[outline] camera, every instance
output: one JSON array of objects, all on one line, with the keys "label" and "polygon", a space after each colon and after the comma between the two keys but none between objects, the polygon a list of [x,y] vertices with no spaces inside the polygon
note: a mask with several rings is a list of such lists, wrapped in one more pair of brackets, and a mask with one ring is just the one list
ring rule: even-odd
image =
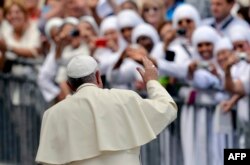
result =
[{"label": "camera", "polygon": [[80,31],[77,29],[73,29],[70,33],[69,35],[72,37],[76,37],[80,36]]},{"label": "camera", "polygon": [[179,36],[185,36],[186,34],[186,29],[180,28],[181,29],[177,29],[177,31],[176,31]]},{"label": "camera", "polygon": [[248,57],[248,54],[244,52],[237,52],[236,55],[239,60],[247,61]]},{"label": "camera", "polygon": [[210,65],[208,64],[210,63],[203,61],[205,62],[199,62],[198,65],[199,70],[200,69],[204,69],[209,70]]}]

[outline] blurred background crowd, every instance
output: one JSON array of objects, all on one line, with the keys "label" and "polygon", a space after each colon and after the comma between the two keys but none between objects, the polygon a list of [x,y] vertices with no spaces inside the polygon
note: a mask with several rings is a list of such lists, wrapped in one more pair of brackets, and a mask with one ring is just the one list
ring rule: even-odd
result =
[{"label": "blurred background crowd", "polygon": [[[174,97],[184,103],[180,108],[180,139],[184,165],[204,165],[208,164],[219,165],[223,163],[223,149],[233,147],[246,147],[246,139],[244,135],[235,136],[234,128],[235,118],[239,121],[238,127],[248,125],[250,104],[249,98],[250,88],[250,13],[248,0],[100,0],[3,0],[0,5],[0,73],[9,75],[34,80],[37,84],[45,101],[52,105],[62,100],[71,93],[67,84],[67,78],[66,67],[71,58],[77,55],[93,56],[97,60],[101,72],[105,87],[110,88],[131,89],[146,97],[145,86],[136,68],[141,66],[141,60],[142,56],[148,56],[158,68],[160,77],[159,81],[168,91]],[[11,97],[12,103],[18,107],[21,99],[15,96],[21,91],[17,87],[13,86]]]}]

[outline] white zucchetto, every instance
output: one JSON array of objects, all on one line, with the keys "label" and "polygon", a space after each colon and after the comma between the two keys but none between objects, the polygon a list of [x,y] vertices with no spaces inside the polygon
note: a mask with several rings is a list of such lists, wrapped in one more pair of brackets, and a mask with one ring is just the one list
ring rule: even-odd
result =
[{"label": "white zucchetto", "polygon": [[98,66],[98,65],[95,59],[89,56],[79,55],[77,56],[76,56],[71,60],[67,66],[67,76],[71,78],[79,78],[87,76],[95,72]]}]

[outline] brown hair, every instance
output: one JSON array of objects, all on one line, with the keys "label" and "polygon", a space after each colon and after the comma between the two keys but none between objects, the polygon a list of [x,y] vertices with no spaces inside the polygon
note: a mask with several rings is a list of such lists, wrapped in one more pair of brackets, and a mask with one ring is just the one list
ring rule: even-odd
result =
[{"label": "brown hair", "polygon": [[6,16],[10,10],[13,5],[17,5],[23,13],[27,16],[28,13],[23,3],[23,1],[19,0],[9,0],[5,2],[4,7],[4,15]]},{"label": "brown hair", "polygon": [[166,20],[160,24],[157,30],[159,32],[160,32],[162,28],[166,25],[172,25],[172,21]]}]

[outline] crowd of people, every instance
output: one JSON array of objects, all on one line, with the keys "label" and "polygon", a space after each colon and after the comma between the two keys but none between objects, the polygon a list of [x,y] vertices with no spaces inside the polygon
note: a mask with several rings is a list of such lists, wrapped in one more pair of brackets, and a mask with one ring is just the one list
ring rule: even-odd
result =
[{"label": "crowd of people", "polygon": [[[215,155],[214,164],[223,160],[223,148],[232,146],[233,131],[229,125],[232,121],[231,110],[236,106],[238,119],[244,123],[249,120],[250,68],[250,34],[249,23],[250,12],[249,7],[242,7],[236,12],[231,11],[240,5],[234,0],[221,0],[199,1],[210,5],[205,7],[211,11],[202,11],[187,1],[169,0],[55,0],[5,0],[0,9],[0,68],[1,72],[23,77],[35,77],[46,102],[55,103],[62,100],[71,93],[67,83],[66,67],[71,58],[80,54],[94,57],[98,63],[106,87],[111,88],[131,89],[136,91],[146,98],[145,85],[136,69],[142,66],[141,60],[143,56],[148,56],[157,67],[160,75],[159,82],[168,90],[171,95],[182,99],[186,104],[181,109],[181,140],[185,165],[204,164],[204,159],[208,159]],[[18,63],[19,58],[23,61],[39,59],[43,63]],[[219,105],[213,113],[201,105]],[[208,116],[213,116],[211,121],[207,126],[204,122]],[[218,117],[224,116],[223,123],[215,124]],[[204,18],[205,13],[211,13],[211,18]],[[207,138],[211,145],[204,143]],[[195,104],[200,104],[200,106],[191,106]],[[239,141],[243,141],[239,136]]]}]

